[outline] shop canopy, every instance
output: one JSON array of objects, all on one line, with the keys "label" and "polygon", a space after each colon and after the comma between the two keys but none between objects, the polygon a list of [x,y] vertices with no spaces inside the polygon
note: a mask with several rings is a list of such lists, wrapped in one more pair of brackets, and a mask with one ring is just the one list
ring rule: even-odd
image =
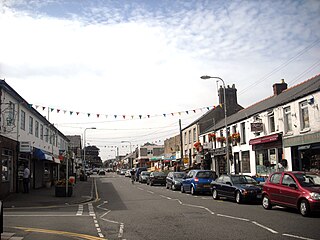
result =
[{"label": "shop canopy", "polygon": [[34,152],[34,157],[39,158],[37,159],[44,160],[53,161],[53,156],[47,153],[40,149],[38,149],[36,148]]}]

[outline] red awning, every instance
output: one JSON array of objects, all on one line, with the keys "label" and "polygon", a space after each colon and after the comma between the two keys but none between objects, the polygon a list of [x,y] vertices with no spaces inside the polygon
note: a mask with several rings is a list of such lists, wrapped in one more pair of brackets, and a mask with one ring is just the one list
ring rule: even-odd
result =
[{"label": "red awning", "polygon": [[250,145],[253,145],[266,143],[270,142],[277,141],[279,137],[279,134],[275,134],[267,136],[266,136],[254,139],[251,139],[249,142]]}]

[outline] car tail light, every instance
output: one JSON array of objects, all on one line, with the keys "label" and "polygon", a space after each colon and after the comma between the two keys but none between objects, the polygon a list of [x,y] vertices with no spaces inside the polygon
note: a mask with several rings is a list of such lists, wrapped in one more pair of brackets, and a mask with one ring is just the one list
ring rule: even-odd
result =
[{"label": "car tail light", "polygon": [[194,181],[197,182],[200,180],[198,178],[194,178]]}]

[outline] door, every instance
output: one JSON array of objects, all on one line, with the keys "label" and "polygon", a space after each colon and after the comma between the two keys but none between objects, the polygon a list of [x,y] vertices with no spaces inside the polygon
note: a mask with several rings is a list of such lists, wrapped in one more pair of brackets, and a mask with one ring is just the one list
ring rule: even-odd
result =
[{"label": "door", "polygon": [[296,184],[294,185],[298,186],[294,179],[288,174],[284,174],[281,185],[279,195],[279,202],[284,203],[282,204],[288,205],[294,207],[296,207],[297,200],[300,194],[300,192],[299,188],[290,187],[289,185],[292,184]]}]

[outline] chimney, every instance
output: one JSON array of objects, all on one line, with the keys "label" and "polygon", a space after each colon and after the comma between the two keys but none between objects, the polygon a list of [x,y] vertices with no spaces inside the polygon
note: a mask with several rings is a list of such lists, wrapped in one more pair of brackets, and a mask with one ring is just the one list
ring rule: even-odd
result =
[{"label": "chimney", "polygon": [[274,95],[278,95],[283,92],[283,91],[287,89],[287,83],[285,83],[284,79],[281,79],[281,83],[277,83],[273,85],[273,89]]},{"label": "chimney", "polygon": [[[226,96],[227,104],[227,108],[231,108],[236,106],[238,105],[237,98],[237,90],[235,86],[235,84],[233,84],[231,88],[229,85],[228,85],[226,89]],[[218,91],[219,100],[219,104],[224,104],[224,89],[221,85]]]}]

